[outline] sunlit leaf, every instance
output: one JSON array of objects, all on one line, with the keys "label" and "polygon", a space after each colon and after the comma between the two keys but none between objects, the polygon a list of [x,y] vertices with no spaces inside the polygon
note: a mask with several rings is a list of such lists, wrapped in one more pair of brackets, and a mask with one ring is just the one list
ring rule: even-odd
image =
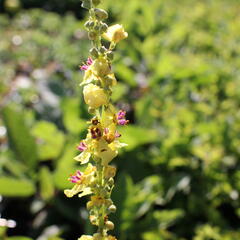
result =
[{"label": "sunlit leaf", "polygon": [[0,194],[4,196],[13,197],[17,197],[17,196],[21,197],[25,197],[33,195],[35,192],[35,187],[33,183],[31,181],[27,180],[17,179],[9,177],[0,177]]}]

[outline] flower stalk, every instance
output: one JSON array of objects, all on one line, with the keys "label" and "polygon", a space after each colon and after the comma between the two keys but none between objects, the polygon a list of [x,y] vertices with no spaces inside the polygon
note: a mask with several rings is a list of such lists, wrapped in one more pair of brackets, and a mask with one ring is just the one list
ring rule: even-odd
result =
[{"label": "flower stalk", "polygon": [[[92,47],[89,51],[90,55],[86,62],[79,68],[84,72],[84,76],[80,86],[83,86],[83,94],[85,103],[88,105],[88,110],[92,117],[89,123],[87,137],[81,141],[77,147],[80,152],[74,159],[81,164],[87,165],[83,172],[78,171],[68,179],[75,184],[72,189],[66,189],[64,192],[67,197],[72,197],[77,194],[79,198],[87,195],[91,195],[90,201],[87,202],[87,208],[89,211],[89,217],[91,224],[97,226],[97,232],[92,236],[88,235],[84,235],[78,240],[117,240],[114,236],[108,234],[109,231],[114,229],[114,224],[109,219],[108,214],[116,212],[116,207],[111,199],[111,193],[114,186],[114,177],[116,173],[116,168],[109,163],[118,155],[118,149],[127,145],[118,141],[121,136],[117,129],[118,125],[123,126],[129,122],[125,118],[126,112],[122,110],[117,111],[111,102],[112,88],[118,83],[112,70],[113,51],[119,41],[125,39],[128,35],[121,25],[117,24],[109,27],[104,21],[108,18],[108,13],[104,10],[96,7],[101,3],[101,0],[82,0],[82,7],[89,9],[89,17],[85,25],[88,32],[88,37],[92,43]],[[108,47],[104,46],[102,42],[103,37],[110,42]]]}]

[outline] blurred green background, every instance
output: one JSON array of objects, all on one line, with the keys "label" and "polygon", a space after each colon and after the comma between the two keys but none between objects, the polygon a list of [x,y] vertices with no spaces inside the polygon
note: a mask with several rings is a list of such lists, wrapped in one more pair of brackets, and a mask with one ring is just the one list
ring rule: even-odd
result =
[{"label": "blurred green background", "polygon": [[[109,11],[110,17],[108,23],[122,23],[130,36],[119,44],[114,63],[118,84],[114,91],[113,100],[118,107],[126,110],[131,124],[121,129],[122,140],[129,145],[113,163],[117,165],[118,171],[113,198],[118,208],[117,213],[111,217],[116,226],[113,233],[121,240],[240,240],[240,204],[239,200],[240,182],[240,57],[240,0],[141,0],[104,0],[102,6]],[[81,9],[79,0],[0,0],[0,163],[0,195],[2,195],[0,210],[1,218],[0,225],[9,227],[0,227],[0,240],[74,240],[84,233],[90,234],[94,231],[88,222],[85,206],[87,199],[66,199],[62,190],[72,185],[67,182],[68,175],[76,170],[77,166],[73,158],[77,154],[76,145],[86,134],[86,121],[89,117],[78,85],[82,78],[78,65],[88,57],[89,42],[83,27],[87,12]],[[3,219],[16,221],[17,226],[13,228],[14,223]]]}]

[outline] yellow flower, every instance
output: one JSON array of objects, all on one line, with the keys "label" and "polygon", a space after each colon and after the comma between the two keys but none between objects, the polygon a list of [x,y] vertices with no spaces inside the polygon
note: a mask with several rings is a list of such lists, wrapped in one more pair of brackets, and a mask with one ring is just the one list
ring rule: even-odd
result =
[{"label": "yellow flower", "polygon": [[101,59],[96,59],[91,66],[92,71],[95,76],[102,77],[103,77],[109,74],[111,71],[108,61],[104,58],[99,58]]},{"label": "yellow flower", "polygon": [[108,144],[108,142],[104,139],[100,139],[96,144],[95,155],[100,158],[101,158],[102,162],[102,163],[105,167],[111,160],[117,156],[118,152],[118,148],[120,148],[126,146],[126,144],[122,143],[121,144],[118,140],[114,140],[112,143]]},{"label": "yellow flower", "polygon": [[80,86],[88,84],[95,80],[99,80],[106,77],[112,84],[110,85],[116,85],[116,79],[113,73],[111,73],[111,69],[109,64],[107,60],[104,58],[99,58],[95,60],[94,60],[91,65],[87,66],[87,68],[85,71],[85,72],[82,83],[81,82]]},{"label": "yellow flower", "polygon": [[79,238],[77,239],[79,240],[93,240],[93,237],[89,235],[83,235]]},{"label": "yellow flower", "polygon": [[89,84],[85,86],[83,90],[84,99],[86,103],[87,104],[92,108],[97,108],[101,106],[102,105],[106,105],[108,102],[108,98],[103,89],[96,85],[92,84]]},{"label": "yellow flower", "polygon": [[[72,197],[77,194],[78,194],[78,197],[80,197],[91,194],[92,193],[91,189],[91,185],[94,181],[95,179],[94,175],[96,171],[96,167],[89,163],[87,167],[83,173],[79,174],[76,176],[72,176],[70,179],[74,178],[74,181],[71,181],[76,183],[72,189],[68,189],[64,191],[64,194],[68,197]],[[78,181],[75,180],[77,179]],[[78,170],[77,172],[79,172]]]},{"label": "yellow flower", "polygon": [[111,160],[117,156],[118,152],[110,147],[108,146],[111,145],[107,143],[104,139],[100,139],[97,143],[97,146],[95,151],[95,155],[100,158],[101,158],[102,162],[102,164],[106,166]]},{"label": "yellow flower", "polygon": [[88,137],[87,135],[87,138],[79,144],[78,149],[79,150],[82,152],[74,158],[74,160],[78,161],[82,164],[88,163],[91,156],[91,148],[92,142],[89,135]]},{"label": "yellow flower", "polygon": [[85,71],[85,72],[82,83],[79,85],[81,86],[85,84],[89,84],[90,83],[96,79],[96,77],[93,72],[92,65]]},{"label": "yellow flower", "polygon": [[123,26],[119,24],[114,24],[116,25],[110,26],[107,30],[107,32],[103,34],[103,37],[109,41],[111,42],[118,43],[119,41],[124,39],[128,37],[128,33],[124,31],[124,30]]}]

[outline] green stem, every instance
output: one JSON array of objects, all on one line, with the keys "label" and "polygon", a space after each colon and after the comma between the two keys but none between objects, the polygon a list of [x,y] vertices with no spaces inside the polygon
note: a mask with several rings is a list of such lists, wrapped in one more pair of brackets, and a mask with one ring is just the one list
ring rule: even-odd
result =
[{"label": "green stem", "polygon": [[[99,195],[101,198],[105,198],[105,196],[103,196],[104,186],[105,188],[104,173],[104,166],[100,163],[97,164],[98,176],[99,191]],[[105,205],[102,205],[98,210],[99,222],[98,231],[104,239],[106,231],[105,230],[105,220],[104,222],[105,214]]]}]

